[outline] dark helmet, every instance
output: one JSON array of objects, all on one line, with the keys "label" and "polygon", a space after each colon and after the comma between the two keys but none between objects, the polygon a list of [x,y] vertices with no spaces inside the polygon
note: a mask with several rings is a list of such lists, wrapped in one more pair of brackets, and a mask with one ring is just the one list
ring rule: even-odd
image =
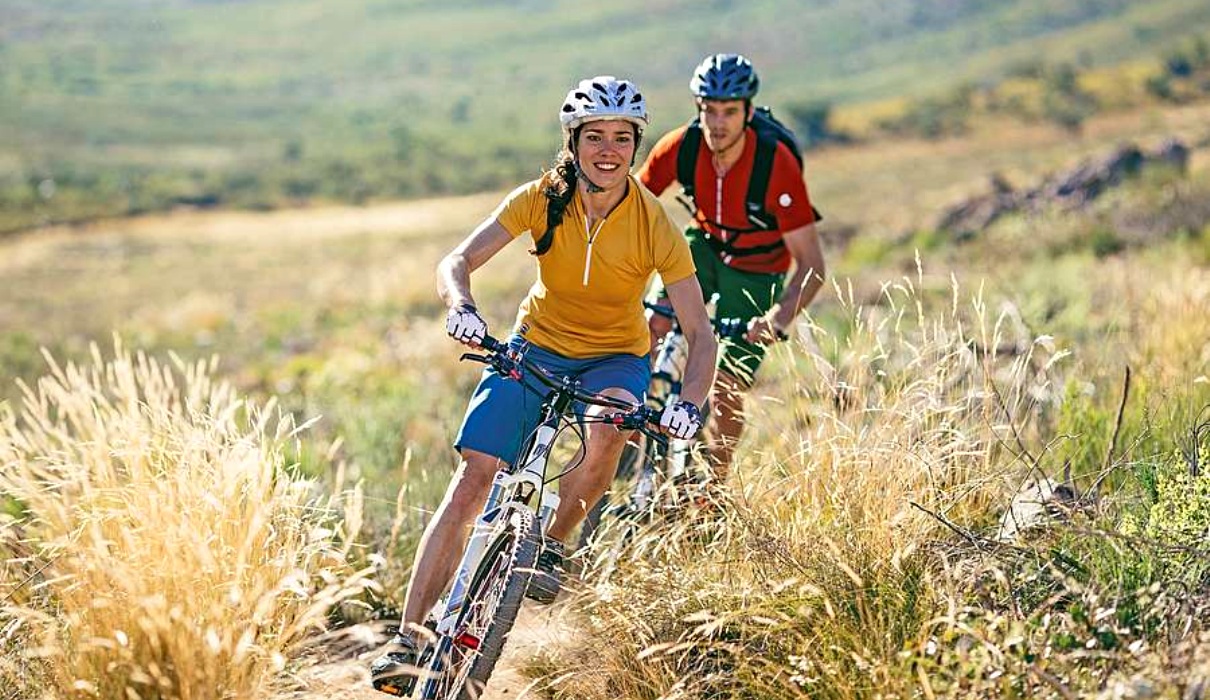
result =
[{"label": "dark helmet", "polygon": [[707,57],[696,69],[690,82],[691,92],[698,97],[705,99],[720,100],[731,100],[735,99],[750,100],[755,96],[759,88],[759,79],[750,60],[739,54],[720,54]]}]

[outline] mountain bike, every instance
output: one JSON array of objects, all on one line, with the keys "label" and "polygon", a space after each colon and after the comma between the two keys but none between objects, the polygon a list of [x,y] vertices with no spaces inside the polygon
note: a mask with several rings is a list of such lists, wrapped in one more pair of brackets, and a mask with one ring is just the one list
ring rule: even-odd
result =
[{"label": "mountain bike", "polygon": [[[589,511],[581,528],[579,543],[581,549],[588,546],[601,524],[602,518],[641,520],[649,517],[662,505],[673,509],[689,497],[688,492],[693,486],[707,480],[700,467],[694,468],[694,452],[698,445],[697,440],[667,439],[651,440],[641,433],[625,447],[614,481],[630,482],[630,487],[623,502],[609,506],[609,496],[604,497]],[[688,342],[678,323],[673,309],[644,301],[644,306],[652,313],[672,320],[672,327],[659,344],[652,366],[652,374],[646,398],[647,406],[658,415],[666,406],[679,400],[688,356]],[[715,333],[721,340],[738,340],[747,333],[747,322],[737,318],[711,320]],[[712,310],[718,301],[716,295],[706,305]]]},{"label": "mountain bike", "polygon": [[[520,382],[529,376],[545,387],[540,423],[528,439],[519,459],[496,473],[485,505],[475,524],[448,594],[439,602],[430,621],[434,632],[423,645],[419,655],[420,676],[411,697],[426,700],[467,700],[478,697],[489,678],[511,630],[535,566],[545,532],[559,504],[559,496],[546,486],[563,474],[545,479],[545,471],[555,439],[565,427],[576,429],[585,422],[600,422],[640,432],[655,443],[664,438],[649,426],[658,425],[659,413],[646,406],[635,406],[623,400],[581,390],[576,379],[553,376],[526,358],[523,349],[513,348],[489,336],[480,343],[485,354],[464,353],[462,359],[484,363],[503,376]],[[618,413],[594,418],[575,418],[575,403],[618,409]]]}]

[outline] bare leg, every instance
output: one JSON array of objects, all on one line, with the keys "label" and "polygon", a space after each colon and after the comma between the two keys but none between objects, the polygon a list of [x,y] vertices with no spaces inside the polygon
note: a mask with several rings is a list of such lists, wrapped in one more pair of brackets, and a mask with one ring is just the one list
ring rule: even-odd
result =
[{"label": "bare leg", "polygon": [[[606,491],[614,475],[623,449],[630,433],[619,431],[614,427],[596,423],[588,425],[583,463],[560,479],[560,504],[553,523],[548,530],[548,536],[563,542]],[[607,390],[601,393],[637,403],[636,399],[627,392],[618,390]],[[589,416],[616,412],[616,409],[594,407],[588,412]]]},{"label": "bare leg", "polygon": [[744,429],[744,389],[733,375],[720,370],[717,377],[712,396],[714,426],[713,439],[710,445],[710,459],[714,480],[721,484],[727,480],[735,449]]},{"label": "bare leg", "polygon": [[462,462],[456,471],[443,500],[423,534],[416,555],[405,601],[402,630],[421,624],[453,576],[467,542],[467,530],[482,509],[498,466],[498,458],[471,450],[462,450]]}]

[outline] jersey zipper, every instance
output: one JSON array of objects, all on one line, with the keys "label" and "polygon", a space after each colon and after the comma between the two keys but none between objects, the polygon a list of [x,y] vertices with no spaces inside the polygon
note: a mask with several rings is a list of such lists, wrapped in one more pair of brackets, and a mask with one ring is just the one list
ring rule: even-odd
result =
[{"label": "jersey zipper", "polygon": [[582,283],[583,286],[588,286],[590,273],[593,243],[601,231],[605,222],[604,218],[599,221],[594,232],[589,229],[588,215],[584,215],[584,227],[587,238],[587,245]]},{"label": "jersey zipper", "polygon": [[716,225],[721,229],[719,230],[724,232],[722,212],[722,203],[723,199],[722,195],[723,187],[723,175],[716,175]]}]

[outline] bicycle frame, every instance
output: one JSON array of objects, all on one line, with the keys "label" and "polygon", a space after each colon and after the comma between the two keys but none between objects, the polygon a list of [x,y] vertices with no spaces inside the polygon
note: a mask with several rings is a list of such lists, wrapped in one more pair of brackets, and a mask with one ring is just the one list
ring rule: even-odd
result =
[{"label": "bicycle frame", "polygon": [[434,608],[432,615],[436,622],[436,640],[432,656],[427,663],[420,661],[427,669],[412,696],[428,699],[435,698],[449,670],[446,660],[457,645],[464,650],[476,651],[483,640],[469,637],[459,628],[475,572],[479,570],[493,539],[518,511],[526,511],[532,516],[538,532],[544,535],[560,502],[558,494],[546,487],[545,472],[563,417],[568,414],[574,402],[579,401],[630,411],[624,415],[615,416],[614,424],[623,428],[644,430],[643,425],[657,415],[642,407],[636,408],[618,399],[582,393],[579,389],[579,382],[566,377],[556,382],[539,367],[528,362],[521,351],[507,346],[488,336],[481,345],[493,354],[486,356],[464,354],[463,358],[485,362],[511,379],[522,381],[521,369],[527,370],[549,389],[542,402],[540,420],[519,459],[497,471],[481,514],[476,519],[449,592]]},{"label": "bicycle frame", "polygon": [[[482,557],[484,548],[501,514],[513,508],[527,508],[534,513],[540,530],[544,534],[549,524],[551,515],[557,510],[560,500],[558,494],[544,485],[546,467],[554,440],[558,431],[558,422],[574,399],[574,384],[565,378],[564,387],[568,393],[551,392],[556,395],[552,404],[549,395],[542,405],[542,419],[523,457],[516,462],[522,466],[506,465],[496,473],[483,510],[474,523],[472,533],[461,561],[448,599],[438,605],[444,609],[437,621],[437,634],[451,635],[464,601],[463,597],[471,575]],[[532,505],[535,493],[538,497],[536,510]]]},{"label": "bicycle frame", "polygon": [[[653,364],[648,403],[653,409],[660,410],[679,401],[683,384],[684,373],[688,358],[688,341],[677,324],[664,338],[658,350]],[[690,447],[690,440],[669,438],[667,451],[663,458],[669,463],[666,470],[668,479],[679,478],[687,469],[687,457]]]},{"label": "bicycle frame", "polygon": [[[671,311],[654,305],[647,305],[652,312],[663,315],[672,320],[672,328],[663,338],[653,361],[652,374],[648,396],[648,405],[657,411],[680,400],[685,369],[687,365],[689,348],[687,339]],[[683,478],[688,469],[692,440],[669,438],[667,446],[667,452],[658,456],[666,462],[665,475],[670,482]],[[716,335],[724,339],[741,337],[747,326],[738,319],[711,320]],[[718,295],[714,294],[707,304],[712,313],[717,303]],[[646,496],[636,492],[635,496]],[[640,507],[646,503],[635,503]],[[645,467],[651,469],[653,464]]]}]

